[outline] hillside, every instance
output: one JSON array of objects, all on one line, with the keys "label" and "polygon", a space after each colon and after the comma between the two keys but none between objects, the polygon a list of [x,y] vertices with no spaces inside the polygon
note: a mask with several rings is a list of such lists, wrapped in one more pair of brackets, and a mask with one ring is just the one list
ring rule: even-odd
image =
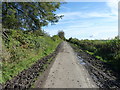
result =
[{"label": "hillside", "polygon": [[53,52],[58,45],[62,40],[56,35],[52,37],[51,37],[47,34],[44,32],[40,30],[32,31],[15,30],[11,29],[13,30],[8,30],[4,32],[5,34],[3,35],[2,46],[3,51],[2,52],[2,64],[3,68],[2,72],[3,74],[2,76],[4,77],[0,77],[0,83],[4,83],[8,80],[13,79],[11,78],[15,76],[19,73],[25,69],[26,69],[33,65],[36,61],[41,59],[43,57],[48,55]]}]

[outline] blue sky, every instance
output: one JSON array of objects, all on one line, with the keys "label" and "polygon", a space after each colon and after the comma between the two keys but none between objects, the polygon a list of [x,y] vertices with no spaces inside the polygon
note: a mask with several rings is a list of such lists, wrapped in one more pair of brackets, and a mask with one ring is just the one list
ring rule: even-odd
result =
[{"label": "blue sky", "polygon": [[108,39],[113,38],[118,35],[118,13],[117,3],[103,2],[67,2],[66,4],[62,4],[59,10],[57,10],[56,14],[60,15],[64,15],[64,17],[55,25],[48,25],[47,27],[43,27],[44,30],[52,36],[53,35],[57,34],[59,30],[63,30],[65,33],[65,37],[67,38],[74,37],[72,38],[85,39]]}]

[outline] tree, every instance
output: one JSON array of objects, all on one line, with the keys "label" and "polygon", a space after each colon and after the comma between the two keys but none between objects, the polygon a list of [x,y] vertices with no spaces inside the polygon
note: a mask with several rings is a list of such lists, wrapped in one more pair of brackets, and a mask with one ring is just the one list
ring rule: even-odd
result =
[{"label": "tree", "polygon": [[54,24],[54,23],[58,22],[59,19],[63,17],[61,16],[59,16],[54,13],[58,8],[59,10],[59,8],[62,3],[58,2],[2,2],[2,23],[4,28],[13,29],[21,29],[32,30],[36,30],[41,29],[42,26],[44,26],[48,25],[48,23]]},{"label": "tree", "polygon": [[65,40],[65,36],[64,38],[65,34],[64,31],[60,31],[59,30],[58,35],[61,39]]}]

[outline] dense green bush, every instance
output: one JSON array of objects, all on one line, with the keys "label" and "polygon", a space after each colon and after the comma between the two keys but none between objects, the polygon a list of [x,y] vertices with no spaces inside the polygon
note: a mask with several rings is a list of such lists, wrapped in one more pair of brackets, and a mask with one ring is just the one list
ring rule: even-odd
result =
[{"label": "dense green bush", "polygon": [[4,82],[3,83],[10,79],[14,76],[16,75],[23,70],[29,67],[33,64],[38,60],[44,56],[45,56],[53,52],[57,46],[61,41],[61,39],[57,36],[53,38],[55,39],[54,41],[52,36],[52,38],[48,35],[47,34],[42,32],[43,31],[34,31],[34,33],[31,31],[14,30],[10,30],[6,32],[8,35],[8,39],[4,38],[3,39],[2,43],[3,51],[2,59],[3,69],[3,76],[2,80],[0,77],[0,82]]},{"label": "dense green bush", "polygon": [[74,39],[70,38],[68,41],[76,45],[83,50],[99,59],[112,65],[114,70],[119,72],[120,70],[120,40],[116,38],[111,40],[82,40]]}]

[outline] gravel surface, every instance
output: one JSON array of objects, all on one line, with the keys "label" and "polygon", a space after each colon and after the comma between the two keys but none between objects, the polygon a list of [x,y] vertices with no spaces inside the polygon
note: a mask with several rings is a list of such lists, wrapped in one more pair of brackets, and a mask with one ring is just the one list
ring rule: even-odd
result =
[{"label": "gravel surface", "polygon": [[[93,81],[88,73],[88,72],[85,67],[81,64],[80,65],[77,57],[70,45],[66,42],[64,42],[63,41],[62,46],[58,54],[55,59],[55,61],[51,68],[47,78],[44,82],[44,84],[42,88],[97,88],[97,87]],[[38,85],[37,85],[38,87],[40,86]]]}]

